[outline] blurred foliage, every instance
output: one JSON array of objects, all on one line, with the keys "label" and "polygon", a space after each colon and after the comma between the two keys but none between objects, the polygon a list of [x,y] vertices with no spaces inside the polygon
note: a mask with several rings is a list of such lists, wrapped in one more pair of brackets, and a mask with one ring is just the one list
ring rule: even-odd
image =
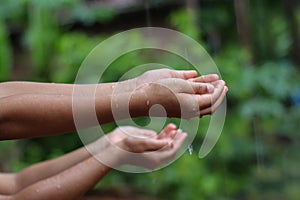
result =
[{"label": "blurred foliage", "polygon": [[0,80],[2,81],[9,80],[12,63],[12,52],[11,47],[9,43],[8,35],[6,27],[4,22],[0,17],[0,45],[1,43],[0,50]]},{"label": "blurred foliage", "polygon": [[[174,10],[168,18],[171,26],[195,39],[211,53],[224,79],[229,86],[227,119],[222,134],[215,148],[206,158],[199,160],[196,153],[191,156],[187,153],[170,166],[155,172],[146,174],[129,174],[113,171],[97,185],[99,190],[115,186],[131,186],[138,192],[156,196],[166,199],[278,199],[297,199],[300,195],[299,147],[300,107],[292,99],[299,90],[299,71],[289,56],[293,42],[289,32],[287,17],[282,9],[283,0],[277,2],[254,0],[249,5],[249,17],[252,30],[251,37],[253,52],[247,52],[239,40],[233,8],[231,1],[219,3],[215,1],[192,11],[184,9]],[[55,1],[37,0],[2,0],[0,10],[0,81],[10,80],[13,73],[15,53],[14,48],[19,48],[29,53],[28,64],[32,66],[32,74],[24,79],[42,81],[72,83],[83,60],[94,47],[109,36],[104,31],[97,33],[85,30],[102,23],[107,23],[118,17],[117,11],[90,6],[84,0],[59,0]],[[78,148],[81,144],[75,133],[53,137],[19,141],[0,142],[1,165],[5,170],[16,171],[40,161],[53,158]],[[136,66],[149,63],[159,63],[175,69],[193,69],[191,65],[178,56],[162,51],[158,53],[151,50],[129,52],[115,60],[105,72],[100,82],[116,81]],[[197,153],[202,142],[210,117],[205,117],[201,120],[199,132],[193,144]],[[17,45],[9,38],[16,29],[22,43]],[[112,52],[121,44],[112,44],[103,51]],[[149,123],[146,118],[135,119],[137,124],[143,125]],[[141,72],[134,71],[126,74],[125,78],[134,77]],[[103,127],[107,133],[116,126],[112,123]],[[297,23],[300,28],[300,9],[297,8]],[[138,35],[132,35],[138,44],[143,42]],[[7,157],[7,152],[13,152],[13,156]],[[162,67],[153,64],[153,68]],[[255,56],[255,63],[250,59]],[[168,121],[179,122],[172,119]]]}]

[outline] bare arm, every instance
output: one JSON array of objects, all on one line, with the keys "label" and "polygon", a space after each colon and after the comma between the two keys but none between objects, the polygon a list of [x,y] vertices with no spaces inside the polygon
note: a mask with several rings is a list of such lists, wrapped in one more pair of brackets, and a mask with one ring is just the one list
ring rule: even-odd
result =
[{"label": "bare arm", "polygon": [[[62,84],[32,83],[26,83],[12,82],[0,84],[0,108],[0,140],[7,139],[15,139],[36,137],[53,135],[65,133],[75,130],[72,106],[72,93],[74,85]],[[179,71],[164,69],[148,71],[139,77],[122,82],[119,86],[123,89],[112,96],[113,87],[120,83],[110,83],[97,85],[95,102],[89,101],[93,98],[88,98],[83,95],[74,96],[75,101],[81,101],[78,111],[82,117],[89,116],[96,110],[97,120],[86,120],[79,128],[84,128],[98,125],[98,121],[103,124],[114,121],[130,117],[148,116],[149,106],[157,104],[164,104],[170,117],[181,117],[178,102],[176,98],[174,99],[175,94],[162,89],[161,87],[153,87],[156,80],[165,80],[170,77],[175,77],[182,84],[193,83],[186,80],[193,78],[198,74],[194,71]],[[205,112],[199,113],[199,116],[212,113],[224,97],[224,92],[221,94],[218,89],[212,94],[203,95],[196,103],[202,109],[206,108]],[[218,76],[214,75],[209,75],[204,79],[195,81],[192,87],[196,92],[204,93],[211,90],[212,84],[205,84],[205,82],[210,82],[218,80]],[[180,99],[198,99],[197,95],[194,95],[194,91],[179,91],[175,93],[187,93],[188,95],[181,95]],[[95,85],[75,85],[83,93],[91,88],[94,89]],[[112,98],[118,102],[114,110],[117,114],[117,119],[113,117],[112,108]],[[144,85],[148,85],[146,92],[142,90],[137,91],[137,89]],[[171,84],[170,87],[175,87],[182,88],[181,84]],[[95,103],[95,109],[90,106],[88,110],[86,105],[91,105]],[[124,115],[128,109],[131,115]],[[188,100],[184,100],[186,104],[191,104]],[[175,106],[177,112],[172,111]],[[221,100],[215,103],[216,98]],[[130,105],[125,104],[130,100]],[[170,100],[169,103],[165,104],[168,100]],[[149,99],[151,96],[151,105]]]},{"label": "bare arm", "polygon": [[[85,147],[79,149],[59,157],[54,159],[36,164],[29,167],[16,174],[12,173],[0,173],[0,194],[5,194],[7,195],[14,194],[28,186],[34,183],[44,179],[48,178],[57,174],[91,157],[91,155]],[[88,147],[91,148],[97,149],[97,151],[102,151],[110,145],[110,142],[113,143],[120,137],[118,131],[114,131],[106,136],[102,137],[93,143],[89,144]]]},{"label": "bare arm", "polygon": [[[54,159],[36,164],[29,167],[25,169],[18,173],[0,173],[0,195],[11,195],[16,193],[33,184],[42,180],[58,174],[91,157],[91,153],[86,149],[93,150],[94,153],[103,151],[111,145],[116,143],[122,140],[127,136],[124,134],[124,130],[133,134],[141,135],[142,129],[138,129],[133,127],[123,127],[116,129],[110,133],[98,139],[94,142],[86,146],[74,151],[67,154]],[[175,130],[176,126],[170,123],[164,130],[164,132]],[[157,133],[147,130],[149,136],[149,131],[153,136]]]},{"label": "bare arm", "polygon": [[[43,179],[28,186],[14,195],[0,196],[0,200],[9,199],[16,200],[20,199],[24,200],[28,199],[32,200],[37,199],[37,200],[44,199],[78,199],[90,189],[111,170],[110,168],[102,164],[94,157],[90,157],[84,161],[79,163],[60,173],[49,178]],[[142,154],[145,152],[153,151],[152,154],[147,153],[143,158],[145,159],[132,163],[130,159],[125,158],[127,155],[122,152],[115,150],[118,148],[111,146],[100,154],[108,159],[109,159],[111,164],[116,166],[124,164],[132,164],[151,168],[156,167],[164,162],[173,158],[176,154],[185,139],[186,134],[183,134],[179,131],[174,131],[172,127],[164,128],[164,131],[159,135],[166,135],[155,138],[145,140],[141,139],[137,139],[129,137],[124,139],[116,143],[121,148],[129,151]],[[177,135],[175,139],[169,138],[172,133],[173,136]],[[134,128],[129,131],[134,131]],[[170,139],[167,140],[166,137]]]},{"label": "bare arm", "polygon": [[0,98],[4,98],[10,96],[18,95],[23,94],[33,94],[56,95],[72,95],[74,86],[80,87],[84,90],[88,90],[96,87],[96,93],[103,95],[111,95],[113,91],[117,84],[122,85],[122,92],[129,92],[133,90],[141,84],[154,81],[165,78],[179,78],[186,79],[193,78],[198,74],[194,71],[180,71],[165,69],[159,69],[146,72],[140,76],[136,78],[119,82],[106,83],[96,84],[84,84],[80,85],[68,84],[46,83],[28,82],[19,82],[17,81],[0,83]]},{"label": "bare arm", "polygon": [[[74,86],[84,88],[82,89],[88,90],[92,88],[92,89],[96,87],[97,89],[97,93],[104,95],[108,95],[112,94],[113,89],[117,83],[112,83],[90,84],[84,84],[80,85],[70,84],[45,83],[33,82],[20,82],[17,81],[13,82],[8,82],[0,83],[0,98],[3,98],[16,95],[25,94],[33,94],[56,95],[65,95],[70,96],[72,95]],[[123,81],[122,84],[127,86],[131,88],[131,82],[133,82],[133,80],[129,81]],[[126,89],[129,90],[129,88]]]},{"label": "bare arm", "polygon": [[110,168],[102,164],[96,159],[92,157],[58,174],[52,177],[47,178],[28,186],[14,195],[10,195],[10,198],[14,200],[47,200],[60,199],[69,200],[78,199],[90,189],[104,176],[110,171]]},{"label": "bare arm", "polygon": [[[23,95],[16,95],[0,99],[1,110],[0,111],[0,140],[7,139],[13,139],[46,136],[65,133],[75,130],[72,108],[72,96],[56,95],[47,95],[25,94]],[[112,96],[96,96],[95,99],[96,112],[98,120],[102,124],[114,121],[115,120],[112,112],[111,103]],[[145,106],[146,102],[145,97],[139,93],[136,93],[135,97],[131,102],[131,111],[137,115],[143,116],[147,114]],[[81,102],[78,108],[79,111],[83,117],[88,116],[91,112],[86,108],[86,104],[90,104],[90,98],[84,97],[77,97],[77,100]],[[124,110],[128,109],[125,103],[121,103],[126,99],[127,99],[132,95],[129,93],[124,93],[114,96],[121,106],[118,109],[120,113]],[[96,122],[86,121],[83,128],[85,128],[98,125],[98,121]],[[118,116],[122,118],[122,113]],[[144,98],[143,102],[140,101]]]},{"label": "bare arm", "polygon": [[[211,107],[218,99],[223,99],[225,95],[225,83],[221,81],[216,85],[216,89],[212,93],[208,93],[208,85],[204,83],[193,82],[180,79],[163,79],[165,87],[161,87],[161,83],[143,84],[146,86],[132,92],[124,93],[118,93],[114,95],[96,95],[94,99],[82,96],[73,97],[68,95],[52,95],[28,94],[11,96],[0,99],[1,110],[0,111],[0,139],[13,139],[46,136],[65,133],[76,130],[73,117],[72,100],[80,101],[80,104],[77,110],[84,119],[88,119],[91,113],[96,111],[98,121],[85,120],[80,128],[85,128],[97,125],[106,123],[130,117],[147,116],[150,105],[160,104],[165,107],[169,117],[181,117],[180,105],[185,107],[194,117],[196,116],[191,107],[192,104],[202,109]],[[95,107],[86,107],[92,104],[91,100],[95,100]],[[118,104],[114,109],[112,106],[112,100]],[[113,108],[118,118],[116,119],[112,112]],[[123,115],[129,110],[131,116]],[[183,104],[179,104],[178,99],[181,99]],[[128,105],[128,100],[131,103]]]}]

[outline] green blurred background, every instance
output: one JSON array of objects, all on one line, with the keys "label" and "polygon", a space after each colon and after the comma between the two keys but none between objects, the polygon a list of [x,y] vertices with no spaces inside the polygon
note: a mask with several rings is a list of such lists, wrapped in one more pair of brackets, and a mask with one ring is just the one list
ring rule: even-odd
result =
[{"label": "green blurred background", "polygon": [[[215,60],[223,78],[229,86],[227,119],[221,137],[212,152],[203,159],[199,159],[195,151],[191,156],[187,153],[171,165],[156,172],[145,174],[130,174],[114,171],[104,178],[95,188],[101,196],[113,194],[122,196],[126,199],[134,199],[134,196],[147,196],[153,199],[186,199],[190,200],[207,199],[299,199],[300,195],[300,143],[300,83],[299,79],[300,59],[300,2],[296,0],[198,0],[171,1],[167,0],[58,0],[53,1],[41,0],[0,0],[0,81],[18,80],[69,83],[73,83],[80,64],[90,51],[100,42],[112,35],[128,29],[147,26],[157,26],[175,29],[188,35],[202,44]],[[0,141],[0,170],[4,172],[16,172],[32,164],[61,155],[82,146],[81,142],[76,133],[52,137],[15,141]],[[133,52],[118,59],[105,74],[102,81],[116,81],[125,73],[139,64],[150,63],[146,52]],[[179,69],[188,69],[193,68],[184,61],[169,55],[154,61]],[[197,151],[202,143],[203,133],[210,118],[205,116],[201,121],[201,127],[193,145]],[[116,125],[112,123],[104,126],[105,131],[112,130]],[[138,123],[143,124],[144,119],[138,119]]]}]

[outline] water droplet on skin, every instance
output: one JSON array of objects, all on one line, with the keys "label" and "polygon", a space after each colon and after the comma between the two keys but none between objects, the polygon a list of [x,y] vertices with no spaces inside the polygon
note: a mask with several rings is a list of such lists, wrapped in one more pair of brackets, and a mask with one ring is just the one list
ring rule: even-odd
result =
[{"label": "water droplet on skin", "polygon": [[111,89],[114,89],[116,87],[113,85],[112,84]]},{"label": "water droplet on skin", "polygon": [[193,148],[191,144],[188,146],[189,155],[190,154],[191,156],[193,152]]},{"label": "water droplet on skin", "polygon": [[36,189],[36,192],[39,193],[39,189]]},{"label": "water droplet on skin", "polygon": [[150,102],[151,101],[147,100],[147,106],[149,106]]}]

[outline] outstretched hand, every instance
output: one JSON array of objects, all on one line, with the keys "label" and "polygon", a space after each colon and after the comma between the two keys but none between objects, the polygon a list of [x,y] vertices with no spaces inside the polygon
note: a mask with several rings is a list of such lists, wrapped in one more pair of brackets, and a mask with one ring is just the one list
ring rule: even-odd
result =
[{"label": "outstretched hand", "polygon": [[168,124],[158,135],[154,131],[127,126],[118,128],[114,131],[108,136],[112,143],[108,149],[101,153],[97,155],[100,161],[102,161],[112,167],[116,167],[125,164],[135,165],[149,169],[154,169],[174,159],[178,151],[182,145],[187,135],[180,130],[177,130],[175,124]]},{"label": "outstretched hand", "polygon": [[203,115],[212,114],[218,107],[222,102],[228,90],[226,86],[224,81],[216,79],[217,78],[215,75],[206,76],[213,82],[206,82],[204,77],[199,77],[199,79],[194,79],[186,80],[173,78],[163,79],[159,80],[155,82],[144,84],[135,91],[142,93],[140,100],[144,97],[144,101],[147,106],[146,108],[148,113],[152,106],[158,104],[164,107],[166,113],[159,110],[152,112],[151,115],[153,116],[166,117],[163,115],[167,114],[168,117],[178,117],[185,118],[202,117]]}]

